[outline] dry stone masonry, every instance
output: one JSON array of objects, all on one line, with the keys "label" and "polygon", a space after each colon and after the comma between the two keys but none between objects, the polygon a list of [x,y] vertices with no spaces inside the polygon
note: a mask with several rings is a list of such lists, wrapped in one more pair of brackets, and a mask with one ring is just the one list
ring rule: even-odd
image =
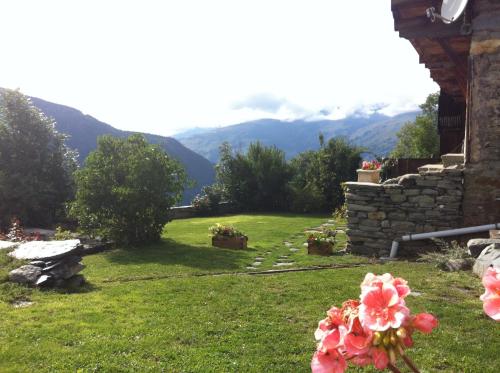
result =
[{"label": "dry stone masonry", "polygon": [[[348,248],[352,253],[367,255],[386,255],[391,246],[393,240],[407,234],[428,232],[451,229],[460,227],[463,219],[462,207],[464,170],[459,166],[453,166],[446,168],[435,166],[433,167],[421,167],[418,174],[408,174],[381,184],[350,182],[346,183],[346,200],[348,212]],[[400,247],[404,250],[404,244]]]},{"label": "dry stone masonry", "polygon": [[465,183],[464,208],[465,225],[476,225],[500,222],[500,85],[500,21],[500,0],[476,0],[472,3],[474,16],[472,20],[473,31],[469,61],[470,67],[470,96],[468,100],[469,123],[467,130]]}]

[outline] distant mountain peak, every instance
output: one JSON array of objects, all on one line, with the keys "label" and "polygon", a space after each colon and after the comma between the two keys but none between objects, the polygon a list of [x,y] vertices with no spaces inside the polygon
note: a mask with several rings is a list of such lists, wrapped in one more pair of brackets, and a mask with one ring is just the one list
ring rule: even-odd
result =
[{"label": "distant mountain peak", "polygon": [[[110,135],[118,137],[127,137],[136,132],[124,131],[117,129],[106,123],[102,122],[91,116],[84,114],[77,109],[43,100],[35,97],[31,97],[32,103],[47,115],[54,118],[56,122],[56,129],[60,132],[69,136],[66,141],[69,147],[77,150],[79,154],[79,162],[82,163],[89,153],[97,147],[97,137],[104,135]],[[211,185],[215,179],[214,165],[202,156],[184,146],[177,140],[171,137],[165,137],[157,135],[142,133],[150,143],[159,144],[169,155],[178,160],[183,164],[190,178],[195,181],[197,185],[193,188],[186,190],[184,194],[183,203],[186,204],[190,202],[195,194],[199,193],[202,187],[206,185]]]},{"label": "distant mountain peak", "polygon": [[173,136],[187,147],[198,152],[214,163],[218,161],[220,144],[227,141],[238,151],[245,151],[251,142],[259,141],[267,145],[274,145],[285,151],[287,157],[291,158],[303,151],[317,149],[319,145],[318,137],[321,132],[326,140],[338,136],[344,137],[356,144],[368,148],[371,153],[383,156],[388,154],[396,144],[396,134],[404,123],[414,120],[418,112],[408,112],[391,117],[378,112],[368,115],[358,113],[342,119],[336,120],[319,119],[315,120],[298,119],[291,121],[286,121],[274,119],[259,119],[218,128],[203,129],[201,133],[187,131]]}]

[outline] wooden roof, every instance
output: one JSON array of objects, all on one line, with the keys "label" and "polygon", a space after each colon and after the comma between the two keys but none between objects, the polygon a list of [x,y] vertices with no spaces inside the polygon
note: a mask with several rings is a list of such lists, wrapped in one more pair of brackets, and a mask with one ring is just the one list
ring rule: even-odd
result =
[{"label": "wooden roof", "polygon": [[408,39],[419,54],[420,60],[430,71],[431,77],[441,88],[444,92],[460,100],[465,100],[467,90],[468,60],[471,38],[470,36],[463,36],[460,32],[464,16],[452,24],[444,24],[440,19],[433,23],[426,15],[426,8],[434,7],[439,12],[443,0],[390,0],[395,23],[395,30],[399,32],[400,37]]}]

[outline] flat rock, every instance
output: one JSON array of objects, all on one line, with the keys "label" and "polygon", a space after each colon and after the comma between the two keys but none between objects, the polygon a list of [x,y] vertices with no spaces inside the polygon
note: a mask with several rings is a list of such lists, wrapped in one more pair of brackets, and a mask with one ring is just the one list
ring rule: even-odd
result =
[{"label": "flat rock", "polygon": [[79,262],[75,263],[69,262],[71,263],[64,263],[53,268],[49,271],[46,274],[58,279],[68,279],[76,274],[85,268],[85,266]]},{"label": "flat rock", "polygon": [[255,267],[262,265],[262,262],[256,262],[252,263],[252,266]]},{"label": "flat rock", "polygon": [[257,268],[251,266],[247,266],[246,269],[251,270],[257,270]]},{"label": "flat rock", "polygon": [[491,245],[492,244],[500,244],[500,239],[484,239],[481,238],[477,239],[472,239],[468,241],[467,245],[469,253],[469,254],[475,258],[477,258],[486,247]]},{"label": "flat rock", "polygon": [[38,267],[43,268],[46,266],[46,262],[38,260],[34,260],[36,261],[32,261],[28,264]]},{"label": "flat rock", "polygon": [[492,266],[500,269],[500,244],[492,244],[485,248],[481,253],[477,259],[473,267],[473,272],[482,278],[488,267]]},{"label": "flat rock", "polygon": [[18,242],[4,241],[0,241],[0,250],[16,248],[19,244]]},{"label": "flat rock", "polygon": [[32,260],[54,260],[77,252],[80,248],[80,240],[74,239],[75,240],[55,241],[33,241],[21,244],[20,244],[18,248],[9,254],[10,255],[17,259]]},{"label": "flat rock", "polygon": [[12,306],[15,308],[25,308],[30,306],[34,304],[34,302],[28,301],[20,300],[12,303]]},{"label": "flat rock", "polygon": [[288,242],[284,242],[284,245],[288,247],[291,247],[292,245],[292,243]]},{"label": "flat rock", "polygon": [[290,248],[289,251],[292,252],[297,252],[300,250],[296,248]]},{"label": "flat rock", "polygon": [[265,259],[262,257],[256,257],[255,260],[258,261],[262,261]]},{"label": "flat rock", "polygon": [[276,263],[272,266],[274,267],[277,267],[290,266],[294,264],[294,262],[282,262],[278,263]]},{"label": "flat rock", "polygon": [[12,282],[24,284],[35,284],[42,273],[40,268],[36,266],[30,265],[25,265],[13,270],[9,274],[9,280]]}]

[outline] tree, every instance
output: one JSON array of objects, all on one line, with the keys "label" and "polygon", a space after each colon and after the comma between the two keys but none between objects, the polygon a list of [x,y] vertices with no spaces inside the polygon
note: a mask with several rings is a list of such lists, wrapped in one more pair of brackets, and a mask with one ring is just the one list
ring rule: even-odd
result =
[{"label": "tree", "polygon": [[250,144],[247,154],[238,153],[233,156],[231,147],[226,142],[221,146],[220,151],[221,157],[216,169],[218,182],[223,186],[227,199],[235,203],[242,208],[252,210],[279,210],[285,208],[287,199],[287,184],[291,176],[290,170],[283,151],[278,149],[274,146],[267,147],[258,142]]},{"label": "tree", "polygon": [[93,234],[100,234],[126,244],[145,243],[159,240],[162,230],[168,219],[170,207],[180,200],[187,179],[185,171],[177,161],[171,158],[157,145],[150,145],[142,135],[134,135],[125,140],[108,136],[99,137],[97,149],[87,157],[85,167],[75,173],[77,190],[76,199],[72,206],[71,212],[79,221],[81,227],[86,231]]},{"label": "tree", "polygon": [[[318,151],[307,151],[299,154],[289,162],[293,176],[289,184],[290,192],[290,207],[292,211],[301,212],[317,212],[327,210],[325,197],[318,186],[320,183],[320,171]],[[319,138],[320,144],[324,144],[324,139],[321,134]]]},{"label": "tree", "polygon": [[46,116],[31,103],[30,99],[17,91],[0,89],[0,226],[4,227],[9,224],[11,218],[18,217],[24,224],[44,226],[49,226],[64,214],[64,203],[72,198],[74,189],[72,175],[76,167],[76,153],[68,149],[64,143],[65,137],[54,129],[54,121]]},{"label": "tree", "polygon": [[318,152],[319,162],[319,178],[317,181],[317,187],[321,190],[326,202],[326,207],[331,211],[341,206],[344,202],[344,193],[342,187],[343,182],[355,180],[357,175],[356,171],[362,160],[361,155],[365,149],[351,144],[346,139],[339,137],[329,140],[326,146],[322,146]]},{"label": "tree", "polygon": [[353,145],[343,138],[331,138],[325,146],[324,139],[320,136],[320,149],[316,151],[310,151],[301,153],[291,161],[294,176],[290,184],[291,188],[291,205],[294,210],[306,212],[311,211],[331,211],[343,205],[344,197],[342,183],[356,178],[356,171],[361,161],[361,154],[364,149]]},{"label": "tree", "polygon": [[435,93],[428,96],[425,103],[420,106],[422,113],[416,117],[415,121],[406,123],[400,130],[397,135],[398,141],[395,148],[391,154],[391,158],[430,158],[439,154],[438,114],[438,107],[439,93]]}]

